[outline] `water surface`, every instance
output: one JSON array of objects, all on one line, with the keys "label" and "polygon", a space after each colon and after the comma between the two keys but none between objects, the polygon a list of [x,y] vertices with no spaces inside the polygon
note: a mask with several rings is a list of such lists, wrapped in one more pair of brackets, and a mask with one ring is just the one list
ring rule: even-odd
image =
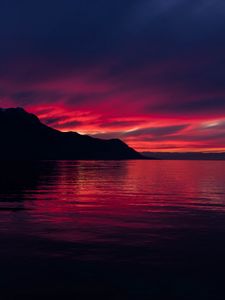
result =
[{"label": "water surface", "polygon": [[84,299],[96,296],[100,299],[165,299],[169,297],[176,299],[225,299],[224,285],[225,253],[225,162],[221,161],[45,161],[40,162],[0,162],[0,246],[1,279],[0,286],[1,299],[71,299]]}]

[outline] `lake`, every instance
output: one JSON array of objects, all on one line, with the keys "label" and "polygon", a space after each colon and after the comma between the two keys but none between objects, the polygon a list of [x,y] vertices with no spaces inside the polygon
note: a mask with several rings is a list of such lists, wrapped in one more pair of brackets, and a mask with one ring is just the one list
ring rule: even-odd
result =
[{"label": "lake", "polygon": [[29,162],[0,162],[0,258],[1,273],[0,287],[0,299],[88,299],[92,298],[107,299],[225,299],[225,171],[225,161],[171,161],[150,160],[146,161],[51,161]]}]

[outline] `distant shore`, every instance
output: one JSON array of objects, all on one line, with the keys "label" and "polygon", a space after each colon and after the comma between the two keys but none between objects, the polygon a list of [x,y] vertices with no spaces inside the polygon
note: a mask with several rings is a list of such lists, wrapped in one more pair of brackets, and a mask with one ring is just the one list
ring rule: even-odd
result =
[{"label": "distant shore", "polygon": [[145,156],[150,158],[153,157],[156,159],[175,160],[225,160],[225,153],[214,153],[194,152],[187,152],[183,153],[173,152],[142,152],[141,154]]}]

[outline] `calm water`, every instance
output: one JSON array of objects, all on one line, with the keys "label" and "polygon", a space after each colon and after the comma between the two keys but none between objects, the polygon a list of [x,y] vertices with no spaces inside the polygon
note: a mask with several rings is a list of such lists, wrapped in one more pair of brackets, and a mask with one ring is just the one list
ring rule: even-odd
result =
[{"label": "calm water", "polygon": [[89,299],[96,296],[100,299],[184,299],[225,299],[225,203],[225,162],[221,161],[115,161],[111,162],[77,161],[50,161],[46,162],[15,163],[11,162],[0,163],[0,264],[1,268],[0,299]]}]

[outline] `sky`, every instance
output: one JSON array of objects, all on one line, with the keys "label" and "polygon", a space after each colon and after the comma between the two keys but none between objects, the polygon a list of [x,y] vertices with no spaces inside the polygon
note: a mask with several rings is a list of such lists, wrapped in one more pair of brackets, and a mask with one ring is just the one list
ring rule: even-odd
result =
[{"label": "sky", "polygon": [[219,0],[54,0],[0,0],[0,107],[22,107],[35,114],[48,125],[63,131],[73,131],[102,138],[120,138],[139,151],[225,151],[225,0]]}]

